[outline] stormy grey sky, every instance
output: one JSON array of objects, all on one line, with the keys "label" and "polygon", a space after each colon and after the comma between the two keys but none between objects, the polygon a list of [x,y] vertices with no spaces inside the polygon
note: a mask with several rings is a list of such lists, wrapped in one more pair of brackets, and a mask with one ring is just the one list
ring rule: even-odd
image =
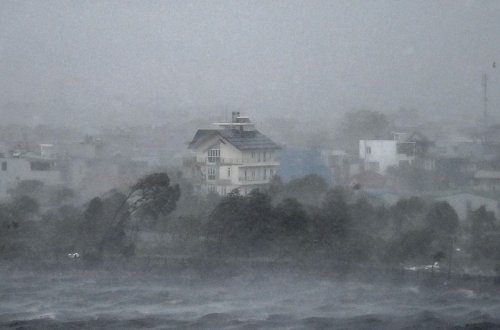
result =
[{"label": "stormy grey sky", "polygon": [[493,61],[500,62],[500,1],[269,1],[5,1],[0,1],[0,109],[4,118],[24,119],[30,124],[55,122],[62,123],[130,122],[153,123],[170,118],[174,115],[184,116],[182,108],[207,118],[210,111],[221,112],[234,109],[258,116],[276,116],[284,114],[292,118],[338,113],[361,108],[394,112],[398,107],[415,108],[424,113],[473,114],[481,110],[481,76],[484,71],[490,74],[490,108],[500,113],[500,68],[492,69]]}]

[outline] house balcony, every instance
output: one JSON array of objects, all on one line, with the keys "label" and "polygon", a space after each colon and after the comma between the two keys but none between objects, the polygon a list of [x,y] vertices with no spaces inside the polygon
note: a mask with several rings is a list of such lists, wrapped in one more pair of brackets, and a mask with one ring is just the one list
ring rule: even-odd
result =
[{"label": "house balcony", "polygon": [[248,158],[236,158],[214,157],[197,157],[196,162],[200,165],[231,165],[254,166],[279,166],[279,162],[272,160],[263,160],[259,161],[259,160]]},{"label": "house balcony", "polygon": [[252,160],[239,165],[242,167],[251,167],[270,166],[278,166],[281,164],[277,161],[270,160],[262,161],[259,162],[259,161]]},{"label": "house balcony", "polygon": [[270,181],[270,179],[258,178],[252,178],[246,177],[248,178],[240,177],[238,183],[240,185],[261,185],[268,184]]}]

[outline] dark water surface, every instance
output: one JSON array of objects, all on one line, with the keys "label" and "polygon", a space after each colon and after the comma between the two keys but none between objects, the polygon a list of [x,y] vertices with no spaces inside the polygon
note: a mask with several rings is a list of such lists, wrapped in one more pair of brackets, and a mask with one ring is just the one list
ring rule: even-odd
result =
[{"label": "dark water surface", "polygon": [[203,274],[199,272],[171,271],[140,272],[125,269],[109,270],[87,270],[83,269],[45,270],[35,271],[3,268],[0,272],[0,327],[16,329],[190,329],[450,329],[500,329],[500,292],[494,284],[432,286],[400,283],[355,281],[347,277],[342,280],[331,279],[327,276],[308,276],[289,271],[264,272],[250,271],[231,275]]}]

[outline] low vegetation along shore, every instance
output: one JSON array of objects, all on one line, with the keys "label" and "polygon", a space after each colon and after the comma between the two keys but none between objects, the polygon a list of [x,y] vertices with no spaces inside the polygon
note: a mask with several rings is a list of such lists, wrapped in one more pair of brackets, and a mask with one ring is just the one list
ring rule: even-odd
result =
[{"label": "low vegetation along shore", "polygon": [[69,202],[67,198],[51,198],[52,204],[41,205],[35,190],[14,190],[11,198],[0,205],[0,256],[4,264],[75,265],[79,267],[105,267],[112,264],[122,263],[144,267],[191,267],[195,269],[241,263],[255,267],[270,267],[283,264],[296,269],[318,271],[322,268],[341,274],[348,270],[360,272],[364,269],[379,270],[409,274],[432,274],[436,277],[464,278],[465,274],[495,276],[500,269],[500,233],[497,218],[482,207],[471,211],[467,219],[460,221],[452,207],[447,202],[436,202],[414,197],[401,200],[389,207],[358,189],[339,187],[329,188],[321,177],[311,175],[284,183],[276,176],[267,191],[254,191],[243,197],[237,190],[223,197],[215,195],[200,196],[193,194],[190,185],[179,176],[170,177],[165,173],[154,173],[143,178],[126,190],[112,190],[83,203]]}]

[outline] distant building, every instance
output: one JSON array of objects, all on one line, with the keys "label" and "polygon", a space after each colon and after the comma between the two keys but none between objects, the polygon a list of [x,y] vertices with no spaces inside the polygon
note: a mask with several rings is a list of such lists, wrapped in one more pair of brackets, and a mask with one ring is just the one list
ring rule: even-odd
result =
[{"label": "distant building", "polygon": [[14,153],[4,152],[0,153],[0,199],[7,198],[9,189],[15,188],[20,181],[40,181],[47,185],[59,185],[63,183],[63,179],[61,173],[57,167],[57,163],[52,145],[44,144],[40,145],[40,155],[32,152]]},{"label": "distant building", "polygon": [[473,179],[473,186],[475,190],[488,191],[500,191],[500,171],[479,170],[474,174]]},{"label": "distant building", "polygon": [[117,187],[123,184],[129,184],[148,171],[147,163],[116,155],[110,155],[105,152],[104,143],[98,139],[87,138],[82,142],[67,142],[61,143],[56,146],[52,144],[39,144],[39,151],[35,152],[22,149],[16,150],[9,150],[5,147],[0,147],[0,199],[8,198],[9,190],[15,188],[23,181],[38,181],[46,186],[63,186],[78,190],[84,196],[92,196],[108,190],[113,187]]},{"label": "distant building", "polygon": [[127,156],[123,156],[108,147],[101,139],[90,137],[86,137],[83,141],[75,142],[70,142],[60,146],[60,152],[58,156],[58,166],[66,186],[79,190],[80,193],[90,195],[106,191],[113,187],[130,184],[148,171],[148,166],[147,162],[132,159]]},{"label": "distant building", "polygon": [[365,170],[368,170],[384,174],[389,167],[395,167],[407,165],[410,165],[415,158],[416,143],[404,141],[402,137],[398,134],[395,134],[393,140],[360,140],[359,147],[359,158],[363,161]]},{"label": "distant building", "polygon": [[246,194],[255,188],[265,187],[276,173],[279,165],[278,157],[279,146],[269,138],[258,131],[248,117],[240,116],[240,112],[232,112],[232,122],[226,123],[214,123],[220,127],[216,129],[199,129],[188,146],[195,154],[194,158],[186,160],[183,164],[189,168],[188,175],[193,182],[195,191],[202,193],[215,192],[224,195],[238,188],[241,194]]},{"label": "distant building", "polygon": [[500,205],[497,198],[483,194],[484,193],[469,192],[463,191],[465,192],[454,192],[441,194],[437,194],[434,198],[435,200],[444,201],[448,202],[454,209],[457,214],[461,220],[465,220],[470,212],[475,210],[482,206],[484,206],[488,211],[492,211],[497,218],[500,215],[499,208]]}]

